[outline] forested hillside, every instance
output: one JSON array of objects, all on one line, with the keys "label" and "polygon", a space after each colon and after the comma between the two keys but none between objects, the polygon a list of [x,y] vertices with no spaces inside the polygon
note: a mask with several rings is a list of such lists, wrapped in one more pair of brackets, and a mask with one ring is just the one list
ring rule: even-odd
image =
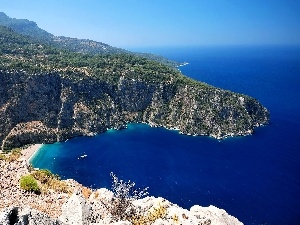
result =
[{"label": "forested hillside", "polygon": [[155,61],[129,54],[107,54],[103,55],[78,53],[41,42],[28,36],[24,36],[15,32],[10,28],[1,26],[0,32],[0,138],[2,149],[6,149],[31,143],[50,143],[81,135],[92,135],[103,132],[110,128],[123,128],[128,122],[143,122],[156,126],[163,126],[170,129],[177,129],[184,134],[201,135],[209,135],[216,138],[223,138],[229,136],[244,135],[252,133],[255,127],[268,123],[270,113],[256,100],[247,96],[216,88],[204,83],[193,80],[184,76],[176,69]]},{"label": "forested hillside", "polygon": [[0,25],[5,26],[10,28],[14,31],[20,34],[31,37],[33,39],[41,43],[51,45],[57,48],[79,53],[91,54],[95,55],[99,54],[103,55],[110,54],[126,54],[143,57],[173,67],[180,65],[182,63],[170,60],[161,56],[148,53],[143,53],[131,52],[124,49],[113,47],[109,45],[104,43],[86,39],[80,39],[61,36],[56,36],[38,27],[36,23],[32,21],[25,19],[17,19],[8,17],[4,12],[0,12]]}]

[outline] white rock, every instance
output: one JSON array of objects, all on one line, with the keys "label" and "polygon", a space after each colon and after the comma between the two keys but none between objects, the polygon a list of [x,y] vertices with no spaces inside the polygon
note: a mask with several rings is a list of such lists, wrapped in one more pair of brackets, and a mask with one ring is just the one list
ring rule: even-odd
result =
[{"label": "white rock", "polygon": [[113,225],[132,225],[130,222],[126,221],[121,221],[117,222],[111,224]]},{"label": "white rock", "polygon": [[28,207],[11,207],[6,209],[0,213],[0,225],[11,225],[9,224],[25,225],[67,225],[55,219],[50,218],[49,216],[36,210],[32,209]]},{"label": "white rock", "polygon": [[195,216],[200,219],[208,218],[211,220],[211,224],[214,225],[242,225],[244,224],[234,217],[230,215],[224,210],[211,205],[208,207],[202,207],[198,205],[195,205],[191,207],[190,212]]},{"label": "white rock", "polygon": [[62,214],[59,218],[61,221],[67,224],[72,225],[87,225],[89,224],[89,220],[91,216],[91,209],[90,205],[86,202],[85,198],[83,197],[81,193],[75,192],[70,198],[62,207]]}]

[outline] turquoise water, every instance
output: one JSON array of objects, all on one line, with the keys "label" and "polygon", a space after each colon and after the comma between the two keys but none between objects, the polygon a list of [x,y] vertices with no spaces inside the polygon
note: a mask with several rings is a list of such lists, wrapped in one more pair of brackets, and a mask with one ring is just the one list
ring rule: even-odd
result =
[{"label": "turquoise water", "polygon": [[[110,130],[94,137],[86,137],[74,138],[66,142],[44,145],[32,161],[35,167],[47,168],[65,178],[73,178],[88,186],[97,187],[110,187],[111,181],[109,174],[111,170],[124,180],[131,180],[141,187],[148,187],[151,195],[164,197],[181,206],[187,208],[195,204],[204,206],[213,205],[223,208],[246,224],[300,224],[300,150],[299,146],[300,130],[300,106],[299,102],[300,96],[299,86],[300,82],[300,48],[263,48],[208,48],[152,49],[152,52],[163,54],[172,59],[189,62],[189,65],[179,68],[184,74],[222,88],[228,89],[250,95],[260,100],[271,112],[271,120],[270,125],[256,129],[254,135],[245,137],[230,138],[223,141],[218,141],[208,137],[194,137],[181,135],[176,131],[171,131],[161,128],[152,128],[144,124],[129,124],[127,129],[119,131]],[[84,154],[88,156],[84,159],[77,159]]]}]

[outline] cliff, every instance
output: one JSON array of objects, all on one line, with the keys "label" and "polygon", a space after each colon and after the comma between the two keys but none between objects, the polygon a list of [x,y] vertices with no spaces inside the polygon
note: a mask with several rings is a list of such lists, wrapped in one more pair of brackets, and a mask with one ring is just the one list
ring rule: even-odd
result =
[{"label": "cliff", "polygon": [[103,132],[110,128],[123,128],[128,122],[143,122],[155,126],[163,126],[169,129],[178,129],[182,134],[201,135],[207,135],[217,138],[251,134],[254,128],[269,123],[269,111],[256,100],[248,96],[224,90],[187,78],[177,70],[154,61],[143,58],[125,54],[117,55],[89,55],[76,53],[41,44],[30,38],[20,35],[5,27],[0,27],[0,137],[1,149],[9,149],[31,143],[50,143],[82,135],[92,135]]},{"label": "cliff", "polygon": [[175,83],[157,83],[131,79],[121,76],[115,85],[92,77],[84,77],[79,83],[63,77],[58,73],[49,73],[34,75],[21,72],[8,72],[0,71],[0,140],[2,149],[9,149],[31,143],[51,143],[57,141],[62,141],[75,136],[86,135],[92,135],[103,132],[110,128],[123,128],[128,122],[144,122],[156,126],[163,126],[170,129],[179,129],[181,133],[196,135],[209,135],[216,138],[223,138],[227,136],[244,135],[252,133],[254,128],[268,122],[268,111],[254,99],[244,95],[237,94],[187,80],[179,85]]}]

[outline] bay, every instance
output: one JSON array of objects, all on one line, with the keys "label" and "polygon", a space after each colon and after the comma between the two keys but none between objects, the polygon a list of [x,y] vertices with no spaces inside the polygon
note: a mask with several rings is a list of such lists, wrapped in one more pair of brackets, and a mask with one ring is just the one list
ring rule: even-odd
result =
[{"label": "bay", "polygon": [[[105,187],[110,188],[111,183],[110,172],[116,173],[121,179],[134,181],[139,187],[149,187],[150,194],[154,196],[161,196],[185,208],[198,204],[203,206],[214,205],[225,210],[246,224],[299,224],[300,218],[300,149],[299,145],[300,133],[300,100],[299,86],[300,82],[300,47],[266,47],[195,47],[146,49],[149,51],[163,55],[174,60],[185,61],[190,64],[179,68],[185,75],[218,87],[253,96],[268,108],[271,113],[270,125],[256,129],[253,136],[230,138],[220,141],[207,137],[196,137],[181,135],[176,131],[170,131],[163,128],[152,128],[144,124],[129,124],[127,129],[119,131],[112,130],[92,137],[84,137],[74,138],[66,142],[44,145],[32,160],[34,166],[40,168],[47,168],[65,178],[72,178],[87,186],[94,188]],[[86,158],[80,160],[80,156],[87,154]]]}]

